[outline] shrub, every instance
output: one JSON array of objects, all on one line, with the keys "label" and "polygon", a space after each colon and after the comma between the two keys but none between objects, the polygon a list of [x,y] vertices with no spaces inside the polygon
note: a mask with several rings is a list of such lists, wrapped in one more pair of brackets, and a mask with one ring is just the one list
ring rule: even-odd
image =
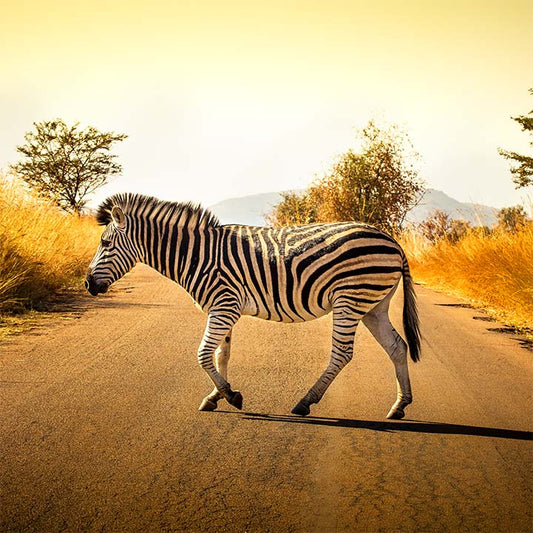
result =
[{"label": "shrub", "polygon": [[64,213],[52,204],[37,198],[26,190],[19,181],[0,175],[0,310],[20,310],[26,308],[42,308],[46,303],[59,289],[79,283],[95,250],[101,230],[90,217]]},{"label": "shrub", "polygon": [[469,300],[474,305],[487,308],[494,316],[516,327],[533,328],[533,224],[526,224],[514,233],[497,230],[487,234],[482,227],[468,230],[460,240],[443,239],[433,244],[416,232],[410,232],[402,236],[402,243],[407,253],[414,278],[433,287]]}]

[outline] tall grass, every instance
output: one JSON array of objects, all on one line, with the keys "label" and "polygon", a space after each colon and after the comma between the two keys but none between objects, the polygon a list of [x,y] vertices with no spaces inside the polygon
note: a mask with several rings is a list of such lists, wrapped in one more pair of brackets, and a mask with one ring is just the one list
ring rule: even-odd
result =
[{"label": "tall grass", "polygon": [[414,278],[430,286],[456,295],[466,299],[476,306],[484,307],[495,317],[518,328],[533,328],[533,224],[530,223],[515,233],[495,230],[488,235],[474,229],[470,231],[456,243],[444,239],[433,245],[415,232],[409,232],[403,236],[402,242],[409,258]]},{"label": "tall grass", "polygon": [[31,195],[20,183],[0,175],[0,311],[10,311],[28,308],[43,308],[59,289],[79,284],[96,247],[101,230],[91,218],[66,214],[54,206]]}]

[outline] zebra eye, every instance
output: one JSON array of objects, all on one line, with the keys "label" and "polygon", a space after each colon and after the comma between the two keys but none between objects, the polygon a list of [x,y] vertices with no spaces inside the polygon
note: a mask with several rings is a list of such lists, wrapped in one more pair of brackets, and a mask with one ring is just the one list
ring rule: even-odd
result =
[{"label": "zebra eye", "polygon": [[107,248],[111,246],[111,240],[107,240],[103,239],[102,238],[101,243],[104,248]]}]

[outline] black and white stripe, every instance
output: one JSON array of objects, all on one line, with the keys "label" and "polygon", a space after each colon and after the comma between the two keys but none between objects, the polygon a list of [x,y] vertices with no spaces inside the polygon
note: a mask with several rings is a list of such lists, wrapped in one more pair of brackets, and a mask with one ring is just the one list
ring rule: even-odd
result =
[{"label": "black and white stripe", "polygon": [[109,286],[132,268],[136,262],[143,262],[180,284],[208,315],[207,326],[198,353],[199,362],[215,383],[215,390],[203,400],[201,410],[212,410],[223,396],[233,405],[241,407],[242,397],[238,391],[232,391],[226,377],[232,328],[241,315],[250,315],[269,320],[284,322],[308,321],[333,311],[332,352],[330,362],[324,373],[292,411],[297,414],[308,414],[310,405],[318,402],[337,374],[352,358],[355,332],[360,319],[364,322],[390,356],[395,366],[398,380],[398,399],[387,416],[400,419],[412,398],[407,367],[407,346],[389,322],[388,313],[390,300],[402,277],[404,290],[404,326],[412,360],[417,361],[419,357],[420,337],[414,292],[405,253],[393,238],[371,226],[351,222],[275,228],[220,224],[209,211],[189,203],[166,202],[142,195],[120,194],[109,198],[98,208],[97,221],[106,226],[101,243],[89,268],[86,284],[92,294],[106,291]]}]

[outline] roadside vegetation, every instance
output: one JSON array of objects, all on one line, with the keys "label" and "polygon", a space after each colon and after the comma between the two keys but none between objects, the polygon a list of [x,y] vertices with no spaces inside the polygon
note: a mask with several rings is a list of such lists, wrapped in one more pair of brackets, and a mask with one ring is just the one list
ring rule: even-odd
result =
[{"label": "roadside vegetation", "polygon": [[[498,213],[498,222],[494,228],[472,227],[463,221],[453,220],[443,212],[436,212],[417,228],[403,235],[401,239],[409,256],[415,279],[426,283],[430,286],[466,299],[469,303],[486,309],[495,317],[516,328],[524,328],[527,335],[533,338],[533,221],[529,219],[523,205],[502,208]],[[517,189],[525,189],[533,186],[533,157],[529,154],[522,154],[500,148],[499,153],[510,162],[512,179]],[[533,109],[526,114],[512,117],[529,137],[529,144],[533,149]],[[528,91],[533,97],[533,88]],[[533,214],[533,205],[529,207]]]},{"label": "roadside vegetation", "polygon": [[[68,126],[62,119],[33,123],[34,128],[24,136],[25,144],[16,147],[22,159],[9,166],[9,176],[0,173],[0,325],[12,325],[19,322],[14,316],[25,311],[46,311],[62,291],[72,288],[81,288],[83,277],[98,242],[101,230],[91,216],[87,216],[85,208],[89,195],[113,176],[119,174],[122,168],[111,150],[115,144],[125,139],[128,135],[100,131],[91,125],[82,130],[78,122]],[[26,313],[22,322],[32,317]]]},{"label": "roadside vegetation", "polygon": [[81,286],[83,275],[96,248],[101,230],[91,217],[68,213],[59,209],[53,202],[44,200],[32,193],[19,181],[0,175],[0,313],[18,312],[30,309],[46,309],[48,303],[56,297],[59,290],[67,288]]},{"label": "roadside vegetation", "polygon": [[[409,258],[412,273],[415,280],[431,287],[457,296],[476,307],[483,307],[494,317],[518,329],[533,330],[533,222],[524,220],[513,228],[502,224],[502,216],[496,228],[470,227],[466,222],[446,220],[442,225],[434,225],[433,235],[427,228],[428,221],[403,233],[400,240]],[[428,222],[435,223],[435,216]],[[439,213],[441,223],[444,217]]]}]

